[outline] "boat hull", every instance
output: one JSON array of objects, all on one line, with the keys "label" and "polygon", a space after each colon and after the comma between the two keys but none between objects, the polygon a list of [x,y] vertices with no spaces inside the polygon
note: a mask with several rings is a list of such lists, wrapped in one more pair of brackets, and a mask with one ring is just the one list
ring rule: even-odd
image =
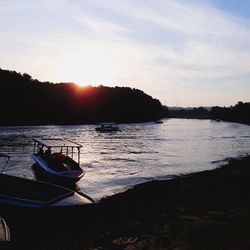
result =
[{"label": "boat hull", "polygon": [[18,177],[2,174],[0,176],[0,204],[5,206],[33,208],[41,208],[61,206],[77,205],[88,204],[92,204],[93,200],[85,195],[80,195],[74,191],[67,188],[52,184],[43,182],[35,181]]},{"label": "boat hull", "polygon": [[94,129],[99,132],[107,132],[118,131],[118,128],[117,127],[107,128],[100,128],[98,127]]},{"label": "boat hull", "polygon": [[79,170],[71,170],[57,171],[51,167],[49,163],[45,159],[34,153],[32,156],[33,160],[37,163],[37,165],[43,172],[45,174],[52,178],[61,182],[71,183],[75,183],[79,181],[84,175],[85,174],[81,168],[79,166]]}]

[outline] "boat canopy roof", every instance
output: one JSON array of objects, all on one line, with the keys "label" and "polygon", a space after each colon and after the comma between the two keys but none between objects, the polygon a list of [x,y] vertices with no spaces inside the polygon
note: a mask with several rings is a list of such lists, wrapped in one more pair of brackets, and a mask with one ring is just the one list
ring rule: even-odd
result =
[{"label": "boat canopy roof", "polygon": [[59,138],[51,138],[39,139],[33,138],[33,140],[44,146],[48,148],[55,147],[73,147],[80,148],[83,146],[79,144],[65,139]]}]

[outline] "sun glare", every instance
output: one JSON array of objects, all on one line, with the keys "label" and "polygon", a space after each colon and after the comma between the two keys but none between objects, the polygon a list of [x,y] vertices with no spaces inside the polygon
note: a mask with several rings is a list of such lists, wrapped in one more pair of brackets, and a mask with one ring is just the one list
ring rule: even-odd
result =
[{"label": "sun glare", "polygon": [[104,52],[97,48],[90,46],[87,52],[85,49],[84,52],[78,53],[73,54],[65,56],[65,60],[59,63],[57,72],[58,78],[62,79],[62,81],[72,81],[76,83],[81,86],[96,86],[101,84],[106,83],[114,82],[114,72],[116,75],[117,69],[117,63],[112,60],[112,55],[108,55]]}]

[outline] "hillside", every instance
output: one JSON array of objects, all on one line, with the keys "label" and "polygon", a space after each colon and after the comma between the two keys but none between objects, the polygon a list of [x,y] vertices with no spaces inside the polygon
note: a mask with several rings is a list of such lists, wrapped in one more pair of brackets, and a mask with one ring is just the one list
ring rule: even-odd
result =
[{"label": "hillside", "polygon": [[95,87],[81,87],[73,83],[59,83],[55,84],[50,82],[41,82],[34,79],[26,73],[22,74],[12,71],[4,70],[0,69],[0,103],[3,108],[0,125],[31,125],[54,124],[88,124],[100,122],[110,121],[122,123],[131,122],[142,122],[156,120],[161,118],[167,114],[167,108],[162,106],[160,102],[140,90],[126,87],[107,87],[103,86]]}]

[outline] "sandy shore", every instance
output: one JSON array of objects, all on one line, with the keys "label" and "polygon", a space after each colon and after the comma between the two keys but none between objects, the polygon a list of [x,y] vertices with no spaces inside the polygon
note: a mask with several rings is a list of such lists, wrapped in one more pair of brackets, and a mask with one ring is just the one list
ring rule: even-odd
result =
[{"label": "sandy shore", "polygon": [[153,181],[138,185],[123,193],[108,198],[88,207],[78,207],[58,210],[40,211],[0,211],[10,227],[12,242],[1,246],[10,249],[23,249],[27,248],[38,249],[198,249],[235,249],[250,249],[250,156],[239,159],[231,159],[228,164],[218,169],[182,176],[166,181]]}]

